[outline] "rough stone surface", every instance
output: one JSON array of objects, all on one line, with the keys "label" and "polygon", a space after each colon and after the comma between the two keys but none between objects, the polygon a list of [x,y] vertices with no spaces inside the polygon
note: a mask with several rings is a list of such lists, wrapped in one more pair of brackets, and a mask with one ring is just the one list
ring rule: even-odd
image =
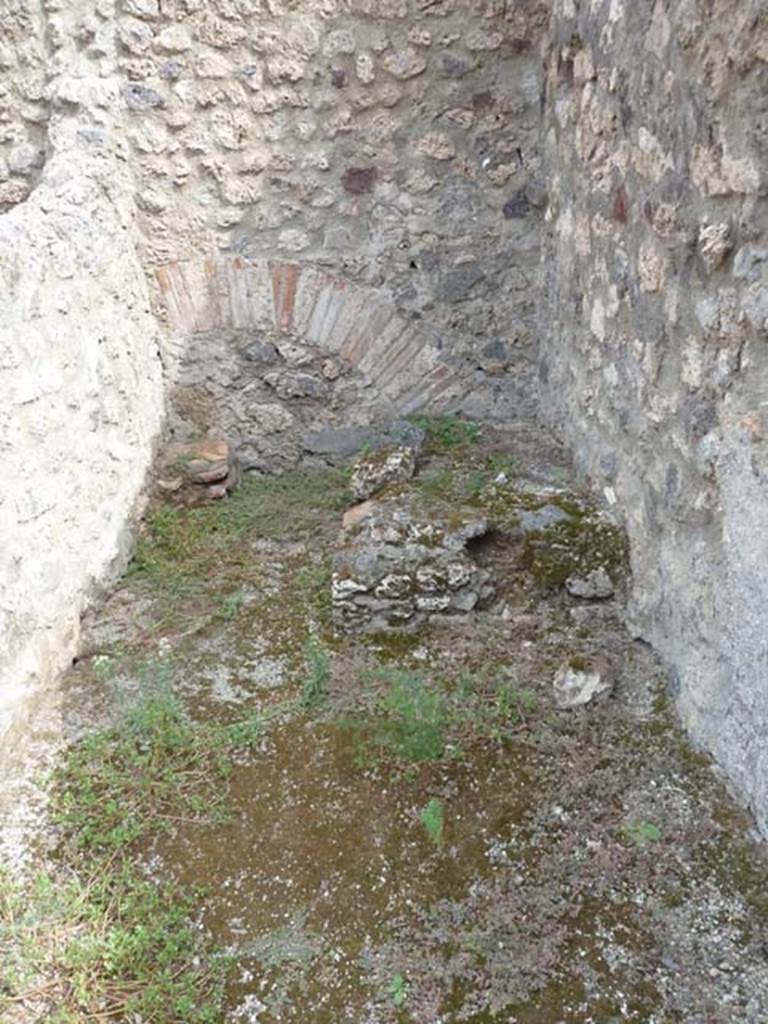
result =
[{"label": "rough stone surface", "polygon": [[0,136],[0,214],[26,199],[32,186],[38,181],[45,158],[47,122],[50,116],[50,100],[46,87],[45,17],[41,5],[11,0],[0,5]]},{"label": "rough stone surface", "polygon": [[[305,453],[323,447],[323,435],[333,444],[333,433],[357,422],[362,444],[371,432],[370,421],[391,421],[426,407],[435,410],[459,403],[465,384],[459,369],[446,360],[439,334],[427,324],[407,322],[391,301],[377,291],[292,263],[274,265],[265,260],[244,260],[238,257],[211,259],[164,269],[159,279],[170,306],[173,351],[182,346],[185,355],[171,372],[170,429],[182,441],[210,432],[230,437],[244,465],[279,467],[295,463]],[[284,408],[278,444],[259,417],[265,405]]]},{"label": "rough stone surface", "polygon": [[189,505],[223,498],[235,488],[240,480],[240,466],[230,444],[225,440],[205,440],[183,444],[172,444],[162,459],[163,471],[157,482],[159,491],[176,502]]},{"label": "rough stone surface", "polygon": [[304,448],[309,452],[331,458],[343,458],[355,454],[365,447],[374,452],[392,446],[406,446],[412,448],[417,455],[423,446],[425,438],[425,430],[406,420],[401,420],[376,426],[331,428],[327,427],[306,436],[303,441]]},{"label": "rough stone surface", "polygon": [[[158,274],[158,310],[171,324],[183,373],[189,337],[208,330],[208,359],[221,355],[223,333],[232,346],[231,326],[263,328],[275,305],[274,329],[294,333],[301,344],[318,337],[372,384],[370,391],[347,398],[347,409],[370,405],[390,383],[412,406],[481,401],[489,415],[529,414],[535,406],[535,307],[533,285],[543,208],[526,202],[511,220],[502,213],[512,196],[540,191],[538,143],[539,62],[536,45],[544,30],[545,4],[530,0],[513,14],[492,0],[474,5],[404,3],[395,16],[375,5],[308,0],[299,11],[291,3],[193,5],[173,0],[150,20],[117,14],[119,73],[125,77],[130,141],[145,260]],[[247,267],[268,257],[272,263],[265,305],[255,310]],[[367,367],[369,334],[377,344],[380,333],[394,366]],[[503,348],[507,358],[487,369],[482,352],[490,343]],[[431,355],[408,336],[413,330],[434,340]],[[446,365],[462,385],[447,394]],[[323,286],[323,275],[339,280],[335,295]],[[221,394],[210,380],[205,387],[221,405]],[[212,296],[202,317],[198,294]],[[193,359],[203,340],[192,340]],[[440,366],[437,380],[424,376]]]},{"label": "rough stone surface", "polygon": [[611,597],[614,593],[614,585],[607,571],[603,568],[597,568],[584,575],[573,575],[566,580],[566,588],[572,596],[588,600],[603,600]]},{"label": "rough stone surface", "polygon": [[[716,756],[768,835],[768,702],[765,697],[768,533],[767,411],[768,243],[766,120],[768,25],[763,0],[551,1],[305,0],[211,0],[88,0],[37,4],[13,0],[0,5],[0,221],[4,295],[12,296],[0,362],[11,383],[0,450],[13,484],[4,504],[3,649],[20,651],[6,691],[20,694],[37,671],[36,637],[47,636],[52,666],[72,648],[74,635],[20,579],[43,577],[35,551],[74,551],[60,598],[68,616],[111,557],[159,421],[159,340],[174,441],[226,435],[247,468],[280,470],[305,460],[335,460],[344,435],[421,410],[512,420],[540,409],[561,426],[585,479],[625,510],[634,563],[633,627],[659,650],[676,674],[678,707],[693,736]],[[18,478],[29,482],[29,506],[11,514]],[[65,395],[56,425],[34,410]],[[68,485],[72,505],[53,532],[54,512]],[[34,445],[41,476],[32,487],[28,452]],[[81,438],[100,437],[98,453]]]},{"label": "rough stone surface", "polygon": [[333,616],[336,627],[345,632],[379,632],[414,629],[435,614],[460,614],[470,612],[493,593],[489,572],[478,567],[466,551],[468,541],[485,535],[489,522],[468,512],[449,523],[436,517],[429,516],[406,500],[386,499],[378,502],[370,501],[347,514],[334,559],[332,585]]},{"label": "rough stone surface", "polygon": [[[8,730],[21,722],[45,687],[70,662],[77,649],[81,615],[97,585],[124,566],[130,543],[125,527],[136,509],[161,422],[163,403],[158,328],[150,312],[150,293],[135,250],[135,219],[128,175],[111,141],[93,142],[82,131],[96,123],[109,139],[113,127],[103,107],[80,105],[57,116],[51,134],[53,150],[34,190],[25,203],[0,216],[0,292],[4,297],[0,337],[0,365],[6,385],[0,417],[0,460],[4,482],[0,508],[0,732],[9,744]],[[111,103],[116,97],[103,92],[100,85],[93,94]]]},{"label": "rough stone surface", "polygon": [[613,688],[613,673],[610,667],[603,661],[586,662],[582,664],[583,659],[571,659],[559,668],[553,680],[553,692],[556,705],[561,708],[576,708],[590,703],[609,694]]},{"label": "rough stone surface", "polygon": [[416,467],[416,453],[414,448],[403,446],[390,449],[384,449],[376,453],[372,453],[361,458],[353,466],[350,481],[350,488],[354,497],[360,502],[371,497],[391,484],[404,483],[413,477]]},{"label": "rough stone surface", "polygon": [[582,472],[625,512],[634,572],[633,624],[637,634],[652,642],[675,672],[678,709],[695,739],[716,756],[768,835],[768,646],[768,460],[765,382],[768,377],[768,319],[766,95],[768,28],[765,3],[746,0],[586,4],[557,0],[546,59],[545,152],[549,187],[542,306],[546,329],[541,364],[545,408],[561,425]]}]

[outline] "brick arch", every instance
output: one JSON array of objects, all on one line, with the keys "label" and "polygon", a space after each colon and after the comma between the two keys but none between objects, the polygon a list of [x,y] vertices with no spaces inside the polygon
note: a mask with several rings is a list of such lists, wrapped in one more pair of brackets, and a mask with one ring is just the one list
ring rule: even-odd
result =
[{"label": "brick arch", "polygon": [[349,364],[387,405],[403,415],[424,408],[439,410],[454,402],[462,392],[457,372],[443,358],[440,335],[429,323],[409,321],[398,314],[388,293],[326,272],[306,263],[247,260],[239,256],[216,255],[170,264],[156,271],[172,337],[183,338],[201,332],[269,327],[290,333]]}]

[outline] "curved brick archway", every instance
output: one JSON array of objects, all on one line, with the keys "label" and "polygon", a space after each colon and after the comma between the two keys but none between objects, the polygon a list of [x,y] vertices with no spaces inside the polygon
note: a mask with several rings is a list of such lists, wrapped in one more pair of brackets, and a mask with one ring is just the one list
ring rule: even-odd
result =
[{"label": "curved brick archway", "polygon": [[329,274],[311,265],[292,262],[253,261],[237,256],[209,256],[198,259],[170,264],[156,271],[172,337],[181,341],[197,334],[266,328],[290,335],[331,355],[360,375],[371,394],[371,406],[379,405],[401,415],[422,409],[441,410],[453,403],[463,392],[457,371],[444,360],[439,333],[427,323],[410,321],[399,315],[387,293]]}]

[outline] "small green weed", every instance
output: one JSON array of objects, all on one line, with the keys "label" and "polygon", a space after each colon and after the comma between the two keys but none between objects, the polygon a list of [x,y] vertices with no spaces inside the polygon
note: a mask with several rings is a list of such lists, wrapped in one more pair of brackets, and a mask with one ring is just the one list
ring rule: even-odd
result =
[{"label": "small green weed", "polygon": [[440,449],[452,448],[464,446],[477,442],[481,435],[482,431],[479,424],[452,414],[446,414],[437,416],[425,416],[412,418],[411,422],[418,427],[426,432],[427,438],[433,447]]},{"label": "small green weed", "polygon": [[393,672],[391,676],[391,684],[381,703],[383,716],[373,742],[396,759],[417,763],[441,760],[445,751],[447,720],[447,714],[443,696],[438,690],[430,688],[421,677],[408,672]]},{"label": "small green weed", "polygon": [[442,848],[444,836],[444,811],[442,802],[436,798],[431,798],[420,814],[420,820],[427,832],[430,838],[437,848]]},{"label": "small green weed", "polygon": [[[247,749],[255,747],[263,738],[272,716],[264,711],[258,711],[247,717],[218,727],[217,731],[223,742],[225,749]],[[274,714],[279,713],[280,709],[278,705],[274,709]]]},{"label": "small green weed", "polygon": [[504,474],[508,477],[512,477],[516,471],[517,465],[515,458],[507,454],[496,452],[491,452],[486,459],[486,466],[495,479],[499,474]]},{"label": "small green weed", "polygon": [[326,696],[331,674],[329,657],[316,640],[310,639],[305,646],[305,652],[307,664],[307,674],[302,685],[302,691],[300,699],[300,706],[307,710],[314,708],[323,701]]},{"label": "small green weed", "polygon": [[473,677],[463,672],[454,683],[429,682],[414,672],[387,668],[373,673],[368,677],[377,687],[361,702],[361,706],[341,719],[340,725],[351,733],[358,760],[364,764],[377,764],[384,760],[416,765],[463,756],[463,740],[487,739],[502,740],[526,723],[537,705],[537,697],[532,690],[519,686],[515,678],[507,673],[490,680],[482,674]]},{"label": "small green weed", "polygon": [[341,721],[342,726],[351,732],[359,761],[365,764],[375,764],[383,760],[392,760],[415,764],[442,760],[446,752],[448,716],[443,694],[438,689],[428,686],[420,676],[403,670],[382,669],[371,677],[377,682],[386,684],[384,690],[376,694],[373,707],[365,711],[354,713]]},{"label": "small green weed", "polygon": [[662,838],[662,833],[658,826],[652,823],[644,821],[623,825],[621,830],[627,838],[639,847],[643,847],[651,843],[660,841]]},{"label": "small green weed", "polygon": [[232,593],[218,595],[219,599],[219,616],[226,621],[231,621],[235,619],[243,606],[243,596],[242,591],[238,590]]},{"label": "small green weed", "polygon": [[464,493],[469,498],[475,498],[480,494],[489,481],[487,473],[482,470],[473,470],[468,475],[464,481]]},{"label": "small green weed", "polygon": [[495,694],[495,709],[498,715],[502,719],[517,721],[524,718],[527,713],[533,712],[536,708],[538,701],[536,694],[530,689],[518,687],[515,683],[508,681],[499,685]]},{"label": "small green weed", "polygon": [[10,1005],[50,1024],[93,1024],[108,1020],[142,1020],[166,1024],[212,1024],[220,1019],[220,998],[225,969],[224,961],[213,961],[202,933],[188,923],[198,904],[195,892],[169,884],[161,885],[136,873],[126,862],[88,862],[90,870],[66,873],[56,877],[43,873],[26,886],[0,879],[0,1016]]},{"label": "small green weed", "polygon": [[469,502],[474,504],[481,503],[486,497],[489,489],[502,471],[509,479],[514,472],[514,460],[507,456],[494,452],[483,458],[479,454],[470,466],[465,459],[451,459],[451,465],[442,465],[418,476],[413,484],[424,497],[432,502]]},{"label": "small green weed", "polygon": [[424,496],[430,499],[447,498],[451,497],[454,483],[454,475],[451,470],[446,468],[419,476],[415,481],[415,485]]},{"label": "small green weed", "polygon": [[404,1004],[407,998],[408,989],[408,985],[402,974],[395,974],[389,986],[389,991],[393,1005],[397,1008],[401,1008]]},{"label": "small green weed", "polygon": [[75,847],[105,854],[124,848],[148,832],[168,829],[178,817],[210,817],[223,809],[222,783],[229,773],[228,738],[221,728],[191,722],[185,715],[172,687],[170,662],[161,659],[145,662],[138,670],[141,690],[137,697],[127,701],[116,725],[90,734],[71,749],[64,765],[54,774],[55,818]]},{"label": "small green weed", "polygon": [[331,580],[332,572],[330,559],[324,559],[320,561],[302,564],[295,574],[292,599],[305,609],[309,608],[315,610],[318,620],[322,623],[329,623],[331,615]]},{"label": "small green weed", "polygon": [[452,721],[457,732],[465,731],[472,735],[500,740],[522,723],[526,722],[537,706],[538,698],[532,690],[520,686],[511,671],[498,674],[481,672],[476,677],[464,673],[460,675],[451,696],[450,704]]}]

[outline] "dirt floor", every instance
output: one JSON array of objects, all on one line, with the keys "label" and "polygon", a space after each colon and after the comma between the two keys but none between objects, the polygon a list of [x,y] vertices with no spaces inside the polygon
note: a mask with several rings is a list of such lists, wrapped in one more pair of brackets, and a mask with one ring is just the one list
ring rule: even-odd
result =
[{"label": "dirt floor", "polygon": [[[231,819],[215,826],[186,822],[135,851],[150,877],[205,885],[199,924],[232,959],[221,1021],[257,1024],[454,1024],[611,1024],[615,1023],[764,1024],[768,1019],[768,861],[710,763],[692,750],[676,725],[662,670],[650,649],[627,634],[621,613],[627,585],[624,542],[609,518],[575,489],[565,459],[549,438],[522,428],[448,437],[436,430],[411,487],[435,510],[467,504],[486,513],[495,528],[471,553],[492,573],[497,592],[484,608],[462,618],[442,619],[414,634],[353,637],[334,634],[329,607],[330,560],[344,502],[327,473],[310,474],[227,535],[197,533],[178,546],[179,573],[145,540],[143,570],[131,573],[89,618],[82,654],[24,748],[22,767],[4,802],[5,855],[22,864],[55,848],[56,832],[46,825],[39,766],[54,763],[62,746],[107,719],[142,686],[139,667],[151,658],[164,658],[191,717],[229,721],[259,708],[273,713],[258,747],[238,756],[229,779]],[[616,676],[611,696],[580,708],[558,709],[551,684],[559,666],[596,660]],[[571,597],[562,584],[574,567],[608,566],[617,592],[603,601]],[[580,529],[520,532],[520,515],[550,505],[573,510]],[[302,705],[314,653],[322,693]]]}]

